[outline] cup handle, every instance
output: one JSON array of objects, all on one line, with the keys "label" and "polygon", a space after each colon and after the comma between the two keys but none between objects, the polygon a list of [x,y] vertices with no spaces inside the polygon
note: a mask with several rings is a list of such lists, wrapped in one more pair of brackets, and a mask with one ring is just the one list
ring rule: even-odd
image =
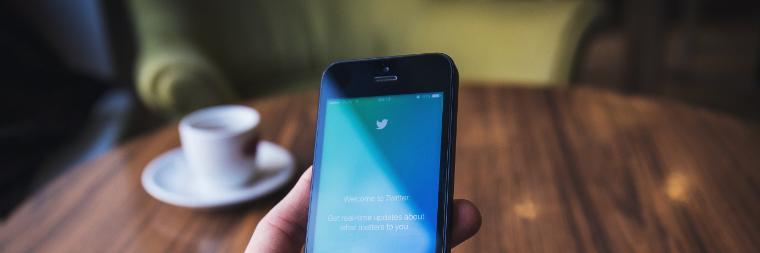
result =
[{"label": "cup handle", "polygon": [[260,140],[260,134],[257,132],[253,134],[243,146],[243,154],[250,157],[254,157],[255,158],[257,152],[258,146],[258,144]]}]

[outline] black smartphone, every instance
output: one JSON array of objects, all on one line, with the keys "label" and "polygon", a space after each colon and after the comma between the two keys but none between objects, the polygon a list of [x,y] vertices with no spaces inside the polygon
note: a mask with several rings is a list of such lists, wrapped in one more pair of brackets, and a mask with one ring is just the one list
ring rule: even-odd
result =
[{"label": "black smartphone", "polygon": [[458,81],[458,73],[454,63],[448,55],[437,53],[343,61],[331,64],[323,73],[319,101],[313,174],[305,252],[313,253],[360,252],[449,252],[449,233],[453,187]]}]

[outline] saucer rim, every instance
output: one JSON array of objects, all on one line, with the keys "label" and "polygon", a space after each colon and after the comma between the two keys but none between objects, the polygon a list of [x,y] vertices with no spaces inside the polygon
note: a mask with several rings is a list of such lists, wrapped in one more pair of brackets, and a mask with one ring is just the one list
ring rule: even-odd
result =
[{"label": "saucer rim", "polygon": [[[147,193],[158,201],[181,207],[194,208],[213,208],[233,205],[254,200],[260,198],[264,197],[279,189],[290,181],[295,173],[295,163],[292,153],[283,147],[275,143],[268,141],[262,141],[258,144],[261,151],[263,145],[268,145],[278,152],[282,152],[286,158],[286,164],[277,170],[281,171],[271,175],[268,180],[237,189],[232,189],[226,190],[230,193],[235,194],[234,197],[224,198],[199,198],[198,195],[188,195],[169,190],[157,183],[156,180],[158,172],[167,167],[166,163],[173,162],[167,159],[176,159],[183,156],[183,152],[181,147],[172,148],[163,152],[151,160],[144,168],[141,177],[141,184],[143,188]],[[261,183],[269,182],[269,180],[280,180],[275,183],[269,183],[272,185],[259,191],[255,191],[245,195],[238,195],[257,187],[261,187]]]}]

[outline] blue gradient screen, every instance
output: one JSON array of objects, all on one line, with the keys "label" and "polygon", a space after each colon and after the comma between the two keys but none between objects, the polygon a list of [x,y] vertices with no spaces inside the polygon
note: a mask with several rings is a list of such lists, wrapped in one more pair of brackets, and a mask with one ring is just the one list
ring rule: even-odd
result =
[{"label": "blue gradient screen", "polygon": [[326,104],[320,171],[318,187],[312,252],[434,252],[436,245],[436,233],[438,201],[443,103],[443,93],[437,92],[373,97],[329,99]]}]

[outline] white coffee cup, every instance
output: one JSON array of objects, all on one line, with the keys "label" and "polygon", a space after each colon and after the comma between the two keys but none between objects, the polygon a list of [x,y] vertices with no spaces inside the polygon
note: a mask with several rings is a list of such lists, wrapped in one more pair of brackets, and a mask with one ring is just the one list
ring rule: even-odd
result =
[{"label": "white coffee cup", "polygon": [[256,149],[259,138],[257,128],[260,121],[260,115],[256,110],[250,107],[238,105],[223,105],[206,108],[190,113],[181,120],[179,124],[180,137],[183,151],[195,183],[201,192],[212,193],[241,187],[252,179],[255,175],[255,165]]}]

